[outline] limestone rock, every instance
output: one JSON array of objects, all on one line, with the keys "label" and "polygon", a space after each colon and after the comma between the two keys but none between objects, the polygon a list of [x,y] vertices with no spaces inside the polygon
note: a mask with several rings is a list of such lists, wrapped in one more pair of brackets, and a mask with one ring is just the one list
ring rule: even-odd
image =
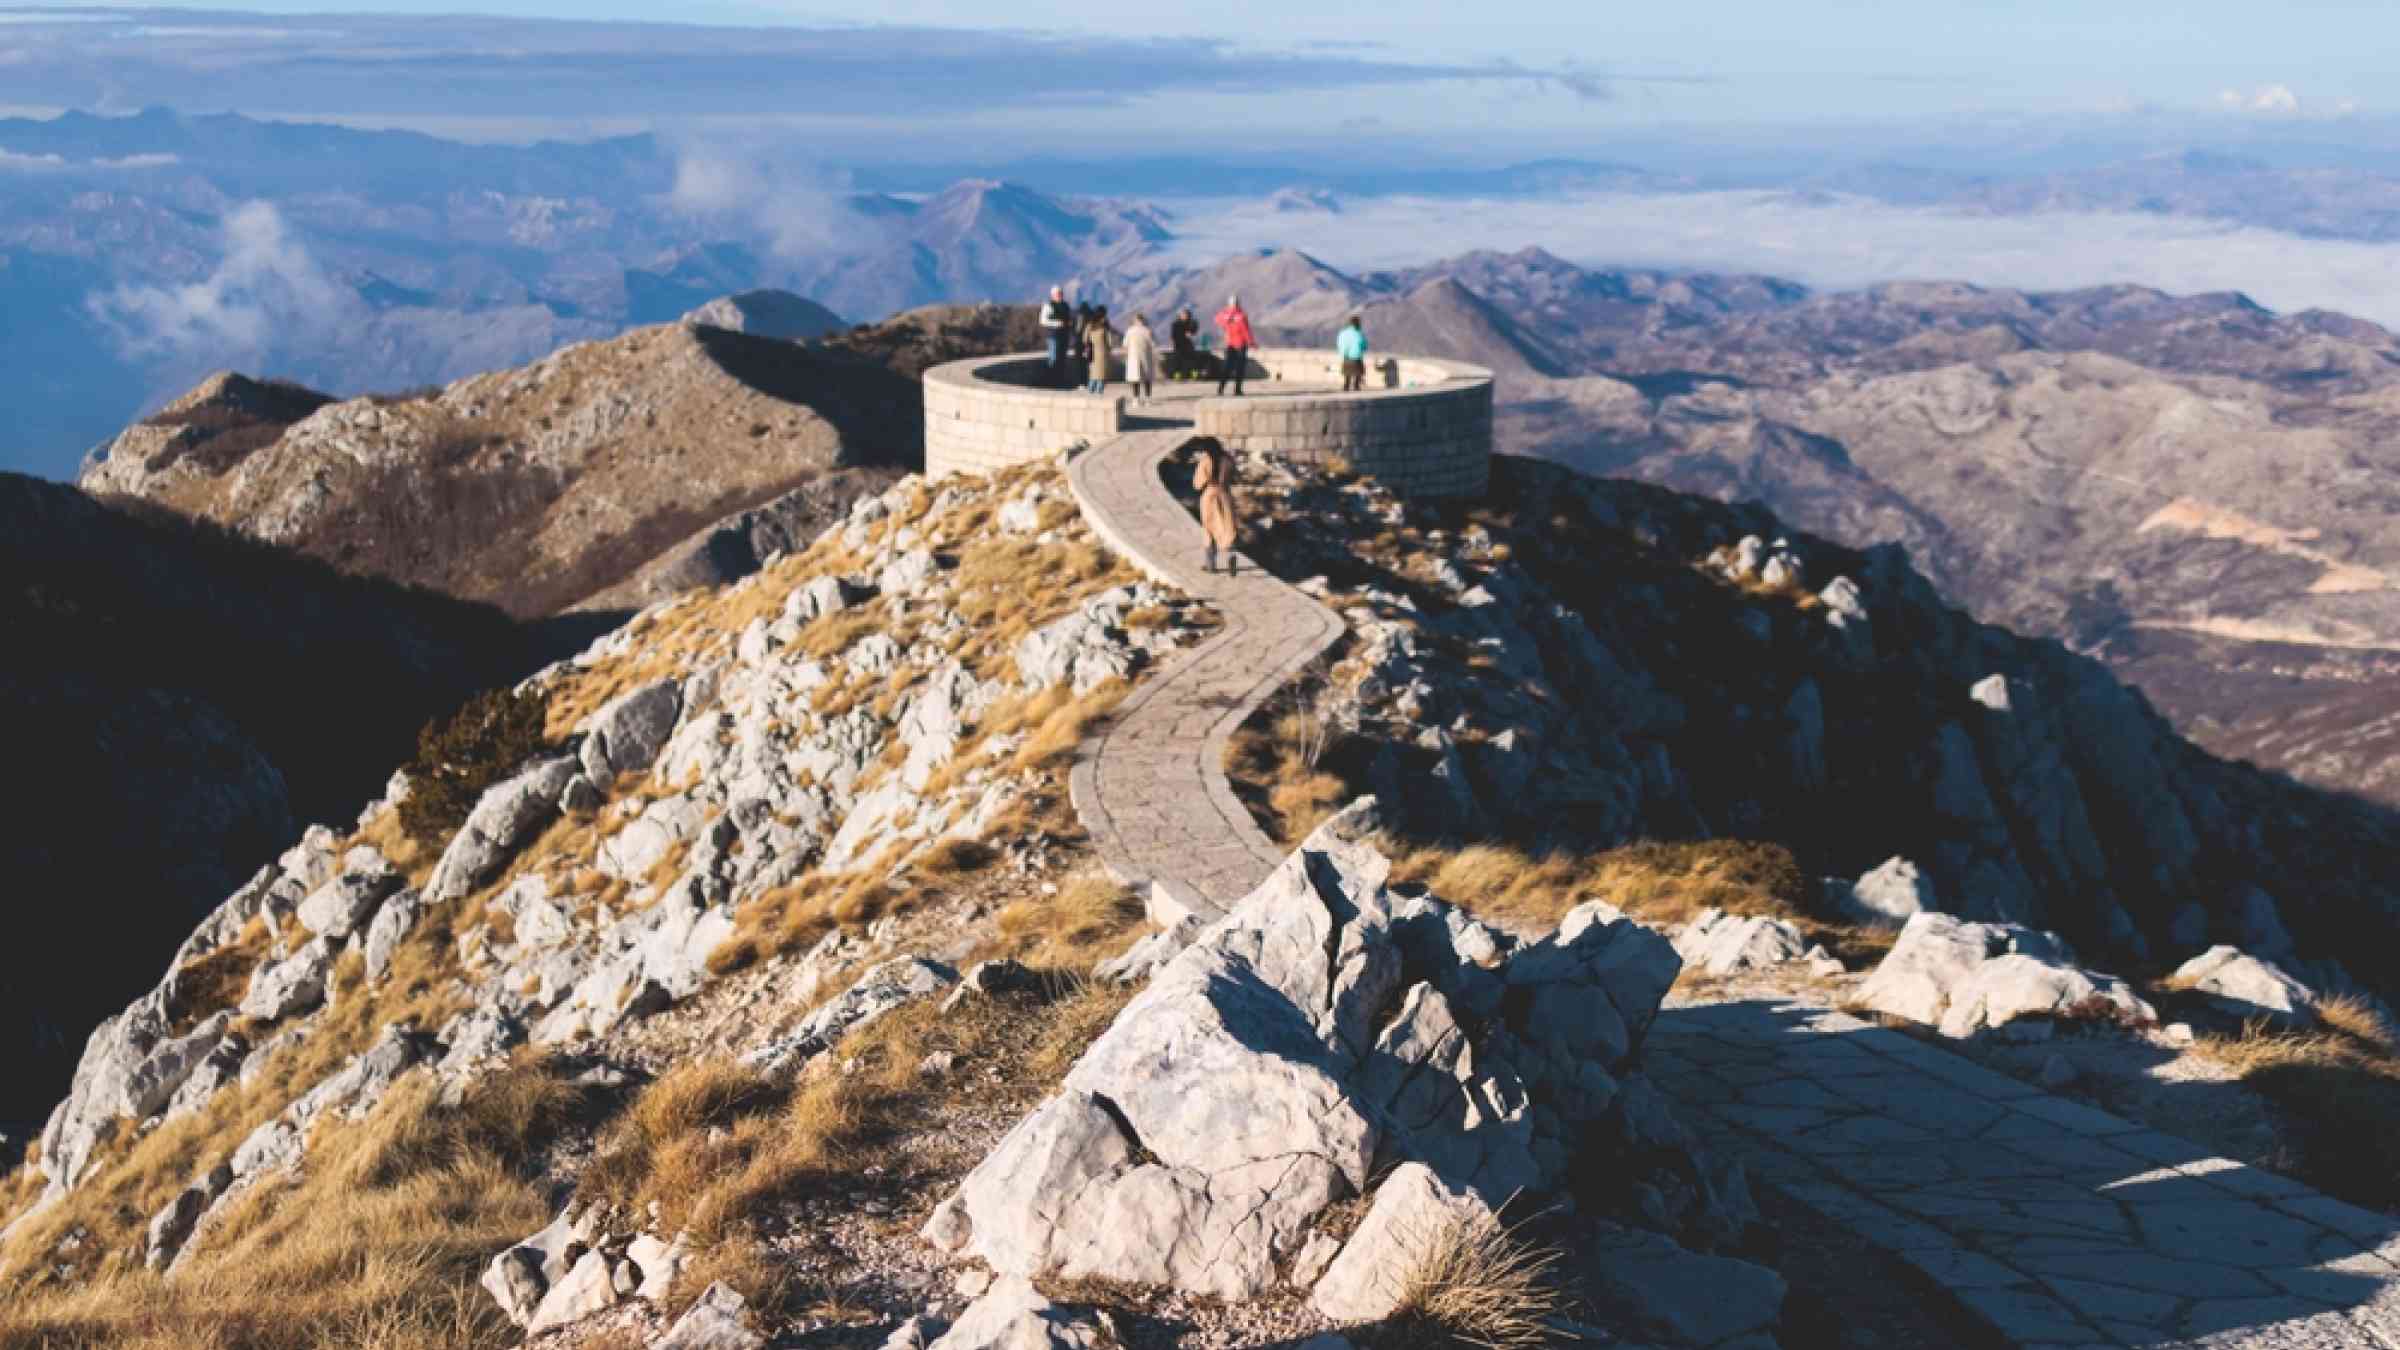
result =
[{"label": "limestone rock", "polygon": [[372,863],[354,869],[346,866],[344,871],[309,894],[299,905],[294,917],[312,934],[339,940],[346,939],[373,914],[378,905],[401,886],[402,878],[373,850],[363,849],[354,852],[367,854]]},{"label": "limestone rock", "polygon": [[1054,1305],[1021,1276],[1003,1275],[932,1346],[929,1350],[1099,1350],[1115,1341],[1098,1322]]},{"label": "limestone rock", "polygon": [[366,976],[370,982],[380,982],[386,974],[402,940],[412,931],[425,910],[421,894],[413,889],[405,889],[388,898],[376,912],[368,929],[363,949]]},{"label": "limestone rock", "polygon": [[563,1213],[548,1226],[498,1254],[486,1270],[480,1282],[514,1323],[523,1326],[530,1322],[552,1286],[562,1280],[591,1245],[592,1232],[572,1214]]},{"label": "limestone rock", "polygon": [[538,761],[514,776],[487,789],[440,858],[425,889],[426,900],[438,904],[463,898],[484,882],[533,830],[556,815],[561,791],[578,770],[576,758],[563,755]]},{"label": "limestone rock", "polygon": [[663,1337],[652,1343],[651,1350],[762,1350],[768,1339],[754,1328],[744,1298],[736,1291],[721,1282],[713,1283]]},{"label": "limestone rock", "polygon": [[1858,1000],[1869,1009],[1938,1027],[1945,1035],[1962,1037],[2033,1015],[2105,1013],[2128,1023],[2154,1021],[2155,1013],[2120,980],[2075,968],[2072,951],[2055,935],[2014,925],[1974,923],[1927,911],[1907,922],[1893,948],[1859,990]]},{"label": "limestone rock", "polygon": [[656,682],[619,696],[592,717],[579,757],[585,774],[594,785],[611,784],[618,775],[648,769],[672,735],[683,708],[681,681],[670,679]]},{"label": "limestone rock", "polygon": [[747,1054],[743,1063],[770,1073],[789,1070],[838,1043],[845,1035],[910,1002],[938,994],[960,982],[957,973],[949,967],[922,957],[901,957],[872,968],[849,989],[805,1018],[794,1031]]},{"label": "limestone rock", "polygon": [[271,1022],[315,1007],[323,1001],[337,949],[332,941],[320,936],[282,960],[262,966],[255,971],[239,1010],[245,1016]]},{"label": "limestone rock", "polygon": [[2172,980],[2210,997],[2218,1006],[2239,1017],[2265,1017],[2288,1023],[2311,1023],[2316,1020],[2314,992],[2278,966],[2229,945],[2218,945],[2191,959],[2173,973]]},{"label": "limestone rock", "polygon": [[585,1251],[562,1279],[552,1284],[525,1325],[528,1336],[538,1336],[547,1331],[574,1323],[613,1306],[619,1301],[612,1262],[601,1249]]},{"label": "limestone rock", "polygon": [[1633,1052],[1681,965],[1668,941],[1597,902],[1577,909],[1549,940],[1514,949],[1430,897],[1399,897],[1385,886],[1391,865],[1372,847],[1372,799],[1331,819],[1259,887],[1164,966],[1068,1074],[1061,1091],[1020,1122],[937,1210],[924,1235],[937,1246],[1018,1276],[1102,1277],[1238,1298],[1269,1288],[1326,1205],[1362,1190],[1377,1158],[1422,1163],[1447,1186],[1499,1203],[1514,1191],[1555,1185],[1569,1164],[1566,1141],[1602,1124]]},{"label": "limestone rock", "polygon": [[1918,913],[1938,907],[1930,884],[1914,863],[1896,856],[1862,876],[1845,891],[1837,892],[1837,906],[1842,917],[1854,923],[1891,928],[1900,928]]},{"label": "limestone rock", "polygon": [[1492,1211],[1475,1195],[1446,1186],[1429,1167],[1412,1162],[1395,1169],[1379,1186],[1369,1212],[1310,1292],[1309,1306],[1337,1324],[1367,1323],[1387,1318],[1399,1309],[1408,1279],[1452,1227],[1490,1220]]},{"label": "limestone rock", "polygon": [[1674,940],[1674,948],[1687,967],[1709,975],[1727,975],[1746,970],[1764,968],[1805,957],[1808,945],[1799,930],[1790,924],[1770,917],[1732,915],[1713,908],[1702,911]]}]

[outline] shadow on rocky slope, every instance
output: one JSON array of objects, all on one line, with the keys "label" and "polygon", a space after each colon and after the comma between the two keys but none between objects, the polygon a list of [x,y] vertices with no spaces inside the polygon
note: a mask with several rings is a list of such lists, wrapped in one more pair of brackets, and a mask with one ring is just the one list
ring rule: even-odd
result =
[{"label": "shadow on rocky slope", "polygon": [[142,989],[206,909],[294,839],[302,822],[346,819],[374,795],[424,722],[475,689],[516,679],[621,621],[607,614],[523,626],[491,608],[362,578],[151,507],[103,504],[72,488],[0,474],[0,630],[8,634],[9,661],[0,670],[0,715],[18,772],[0,863],[25,923],[42,936],[21,942],[0,986],[0,1045],[18,1071],[0,1094],[0,1120],[24,1119],[57,1098],[86,1030]]},{"label": "shadow on rocky slope", "polygon": [[1397,503],[1367,488],[1290,480],[1265,492],[1259,556],[1288,579],[1323,578],[1314,588],[1351,618],[1353,637],[1329,683],[1346,694],[1318,707],[1340,725],[1321,766],[1354,790],[1402,803],[1419,842],[1511,845],[1533,856],[1652,840],[1738,839],[1781,843],[1816,877],[1855,877],[1899,852],[1925,869],[1932,908],[2049,926],[2129,967],[2180,961],[2214,941],[2308,958],[2345,958],[2387,942],[2400,912],[2400,812],[2209,754],[2183,738],[2100,662],[1975,621],[1944,602],[1896,547],[1857,552],[1787,530],[1769,513],[1502,456],[1487,502],[1444,509]]}]

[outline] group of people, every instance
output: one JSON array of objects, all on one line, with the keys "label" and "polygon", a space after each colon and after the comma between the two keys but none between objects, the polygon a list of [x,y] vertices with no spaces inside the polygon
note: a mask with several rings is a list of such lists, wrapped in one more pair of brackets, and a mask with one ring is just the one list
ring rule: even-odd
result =
[{"label": "group of people", "polygon": [[[1051,383],[1063,389],[1078,381],[1088,393],[1104,393],[1112,357],[1119,340],[1105,305],[1069,303],[1062,286],[1053,286],[1039,314]],[[1214,359],[1217,394],[1242,395],[1255,339],[1249,315],[1234,294],[1213,319],[1224,340],[1223,355]],[[1151,398],[1162,366],[1160,349],[1145,315],[1137,313],[1122,335],[1121,346],[1126,378],[1141,399]],[[1187,305],[1170,324],[1170,347],[1163,364],[1171,379],[1204,378],[1210,355],[1201,349],[1200,323]],[[1336,350],[1342,365],[1342,387],[1345,392],[1363,390],[1368,345],[1360,317],[1353,316],[1336,339]]]}]

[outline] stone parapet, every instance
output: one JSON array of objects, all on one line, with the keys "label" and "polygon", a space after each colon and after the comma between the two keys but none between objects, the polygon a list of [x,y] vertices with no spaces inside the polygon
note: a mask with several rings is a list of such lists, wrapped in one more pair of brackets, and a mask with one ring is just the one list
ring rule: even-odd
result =
[{"label": "stone parapet", "polygon": [[984,473],[1049,457],[1075,443],[1095,443],[1118,435],[1122,420],[1122,399],[1038,386],[1046,371],[1042,356],[997,357],[951,363],[928,370],[924,376],[926,476],[933,479],[959,472]]},{"label": "stone parapet", "polygon": [[[1487,488],[1493,429],[1493,374],[1462,362],[1407,356],[1380,357],[1371,362],[1368,387],[1352,394],[1339,391],[1339,360],[1320,349],[1266,348],[1250,353],[1249,387],[1243,397],[1172,397],[1144,407],[1162,418],[1190,417],[1196,434],[1216,437],[1238,454],[1279,453],[1301,461],[1338,462],[1412,497],[1476,496]],[[1046,370],[1039,355],[1017,355],[949,363],[925,373],[926,467],[929,476],[994,470],[1047,457],[1076,442],[1099,444],[1124,428],[1124,399],[1036,387]]]},{"label": "stone parapet", "polygon": [[1339,392],[1339,360],[1322,350],[1266,348],[1251,353],[1251,385],[1243,397],[1206,397],[1191,404],[1195,432],[1215,437],[1240,453],[1280,453],[1299,460],[1340,461],[1406,495],[1423,497],[1477,495],[1487,488],[1492,441],[1493,375],[1488,369],[1460,362],[1405,356],[1371,360],[1367,389],[1354,393]]}]

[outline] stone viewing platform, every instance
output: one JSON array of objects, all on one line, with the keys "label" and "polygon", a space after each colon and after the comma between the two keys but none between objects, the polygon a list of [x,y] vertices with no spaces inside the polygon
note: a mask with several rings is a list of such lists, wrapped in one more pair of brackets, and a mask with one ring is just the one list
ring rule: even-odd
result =
[{"label": "stone viewing platform", "polygon": [[1410,496],[1437,497],[1479,495],[1487,486],[1492,439],[1493,373],[1467,363],[1402,355],[1370,361],[1367,389],[1343,393],[1336,357],[1318,349],[1264,348],[1251,352],[1247,389],[1241,397],[1216,394],[1214,381],[1158,381],[1154,399],[1138,399],[1120,382],[1101,395],[1045,387],[1046,363],[1039,353],[950,362],[924,375],[926,472],[933,479],[957,472],[986,472],[1046,457],[1077,441],[1096,444],[1129,430],[1183,428],[1219,439],[1235,452],[1278,452],[1299,460],[1339,461]]}]

